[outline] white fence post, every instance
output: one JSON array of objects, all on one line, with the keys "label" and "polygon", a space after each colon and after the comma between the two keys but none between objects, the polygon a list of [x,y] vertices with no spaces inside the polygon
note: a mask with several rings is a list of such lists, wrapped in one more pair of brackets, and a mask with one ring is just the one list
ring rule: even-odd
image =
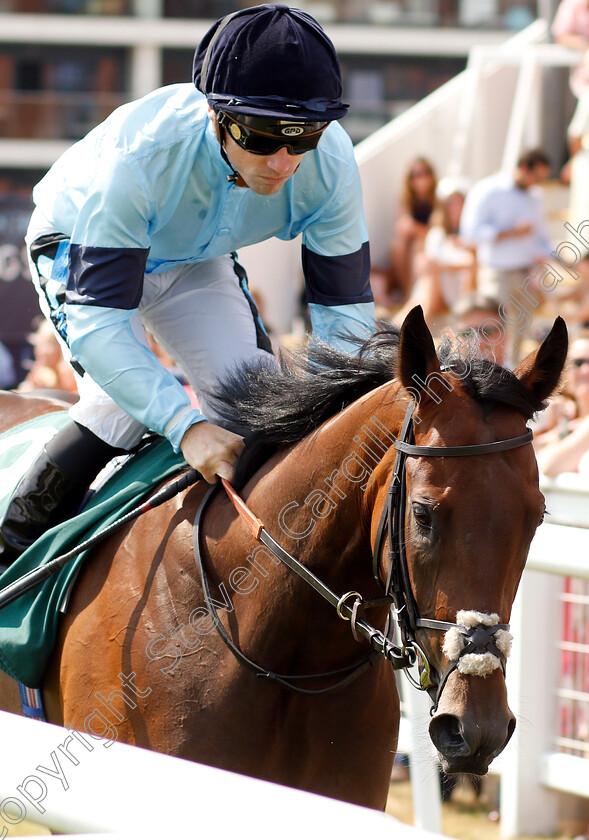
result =
[{"label": "white fence post", "polygon": [[559,661],[557,645],[561,629],[561,608],[555,587],[556,580],[554,576],[526,569],[512,612],[511,624],[514,641],[513,651],[508,661],[507,677],[509,704],[517,719],[516,731],[501,760],[500,825],[502,837],[513,837],[523,834],[549,835],[556,832],[558,794],[540,785],[542,755],[552,749],[556,720],[556,688],[558,684]]},{"label": "white fence post", "polygon": [[414,824],[417,828],[439,834],[442,832],[441,823],[441,794],[439,774],[439,767],[436,756],[436,752],[428,732],[431,702],[428,694],[417,690],[404,678],[402,684],[403,701],[410,723],[410,773],[414,812]]}]

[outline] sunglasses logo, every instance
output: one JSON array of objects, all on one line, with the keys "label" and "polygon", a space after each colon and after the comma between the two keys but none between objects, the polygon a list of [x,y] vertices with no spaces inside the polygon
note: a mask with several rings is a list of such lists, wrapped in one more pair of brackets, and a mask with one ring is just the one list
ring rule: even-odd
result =
[{"label": "sunglasses logo", "polygon": [[229,127],[229,130],[232,136],[235,140],[239,140],[242,136],[242,132],[240,128],[237,124],[233,123],[231,123]]},{"label": "sunglasses logo", "polygon": [[304,127],[295,125],[291,125],[285,127],[281,129],[281,134],[287,136],[298,136],[304,133]]}]

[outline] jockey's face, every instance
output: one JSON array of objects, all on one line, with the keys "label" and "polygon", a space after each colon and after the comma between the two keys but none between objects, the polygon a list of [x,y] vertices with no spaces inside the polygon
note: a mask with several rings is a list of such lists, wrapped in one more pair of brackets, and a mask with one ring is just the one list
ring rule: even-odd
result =
[{"label": "jockey's face", "polygon": [[223,130],[217,123],[217,130],[220,141],[223,145],[230,162],[240,176],[235,185],[249,188],[260,195],[272,195],[278,193],[298,168],[304,155],[303,154],[291,155],[285,146],[270,155],[261,155],[248,152],[235,142],[228,132]]},{"label": "jockey's face", "polygon": [[240,176],[237,185],[250,187],[254,192],[263,195],[271,195],[279,192],[286,182],[296,171],[304,155],[291,156],[285,146],[269,156],[254,154],[243,149],[225,132],[225,150],[230,161]]}]

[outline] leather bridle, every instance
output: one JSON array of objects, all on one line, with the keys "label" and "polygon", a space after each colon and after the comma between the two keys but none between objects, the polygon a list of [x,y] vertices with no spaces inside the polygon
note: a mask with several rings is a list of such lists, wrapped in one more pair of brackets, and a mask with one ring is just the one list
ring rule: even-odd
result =
[{"label": "leather bridle", "polygon": [[[419,446],[414,444],[413,423],[414,402],[412,400],[407,407],[399,438],[395,442],[396,455],[386,500],[378,527],[373,554],[373,574],[378,583],[382,586],[379,570],[379,563],[383,542],[387,531],[389,538],[389,570],[384,592],[391,598],[393,605],[388,616],[385,634],[388,638],[394,630],[395,622],[399,630],[403,650],[413,650],[421,660],[419,684],[406,672],[411,682],[421,690],[427,690],[433,700],[432,715],[437,708],[443,689],[450,674],[458,667],[460,659],[467,654],[491,653],[498,658],[505,673],[505,656],[495,643],[495,634],[500,630],[509,631],[509,624],[494,624],[490,626],[480,623],[467,627],[456,623],[421,617],[411,584],[405,546],[406,478],[406,460],[408,456],[425,457],[462,457],[486,455],[508,451],[531,443],[534,435],[529,428],[525,434],[512,438],[482,444],[458,446]],[[420,629],[443,631],[456,629],[466,642],[457,657],[451,661],[443,673],[438,675],[415,637]]]},{"label": "leather bridle", "polygon": [[[375,579],[384,590],[384,598],[363,599],[360,593],[348,592],[340,597],[306,567],[279,545],[228,483],[222,482],[237,511],[247,524],[256,540],[262,542],[273,555],[301,577],[335,608],[339,617],[350,622],[355,639],[365,638],[372,647],[371,653],[358,663],[330,672],[306,675],[281,675],[261,667],[250,659],[235,645],[221,621],[211,595],[208,579],[202,560],[202,546],[201,521],[206,507],[220,485],[214,485],[205,496],[197,513],[194,526],[194,553],[208,607],[219,635],[238,660],[258,676],[303,694],[324,694],[349,684],[381,658],[389,660],[396,671],[402,669],[417,688],[428,691],[433,701],[432,715],[435,710],[447,679],[465,654],[489,652],[496,655],[505,671],[505,656],[495,645],[495,632],[510,629],[507,624],[465,626],[455,623],[421,617],[411,585],[405,548],[404,526],[406,501],[405,463],[408,456],[425,457],[449,457],[486,455],[511,450],[531,443],[533,434],[531,430],[520,436],[490,443],[462,446],[415,446],[412,415],[415,406],[412,400],[407,407],[399,438],[394,443],[396,454],[393,471],[377,532],[373,554],[373,571]],[[459,632],[465,643],[459,655],[451,661],[442,675],[437,674],[416,638],[418,631],[424,629],[446,631],[453,628]],[[384,633],[370,625],[365,616],[364,609],[384,604],[391,604]],[[386,586],[380,579],[379,568],[381,551],[387,532],[389,536],[389,568]],[[301,688],[296,681],[336,679],[335,683],[320,689]],[[420,681],[416,682],[406,670],[419,659]],[[395,625],[400,629],[401,645],[395,644]]]}]

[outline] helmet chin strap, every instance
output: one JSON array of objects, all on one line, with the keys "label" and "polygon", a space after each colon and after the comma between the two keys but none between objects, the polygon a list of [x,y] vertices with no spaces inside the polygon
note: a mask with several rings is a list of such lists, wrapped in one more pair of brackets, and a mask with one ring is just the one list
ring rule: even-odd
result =
[{"label": "helmet chin strap", "polygon": [[228,174],[226,177],[229,183],[236,183],[240,177],[238,172],[234,168],[230,162],[226,153],[223,147],[221,147],[221,153],[225,161],[229,166],[232,170],[232,174]]},{"label": "helmet chin strap", "polygon": [[226,177],[229,183],[236,183],[240,176],[231,163],[225,149],[224,142],[224,127],[217,123],[219,127],[220,135],[220,139],[219,137],[221,155],[223,159],[227,164],[232,171],[232,174],[228,174]]},{"label": "helmet chin strap", "polygon": [[240,176],[231,163],[228,157],[225,148],[221,143],[221,154],[224,160],[231,169],[233,173],[226,176],[228,182],[232,183],[236,183]]}]

